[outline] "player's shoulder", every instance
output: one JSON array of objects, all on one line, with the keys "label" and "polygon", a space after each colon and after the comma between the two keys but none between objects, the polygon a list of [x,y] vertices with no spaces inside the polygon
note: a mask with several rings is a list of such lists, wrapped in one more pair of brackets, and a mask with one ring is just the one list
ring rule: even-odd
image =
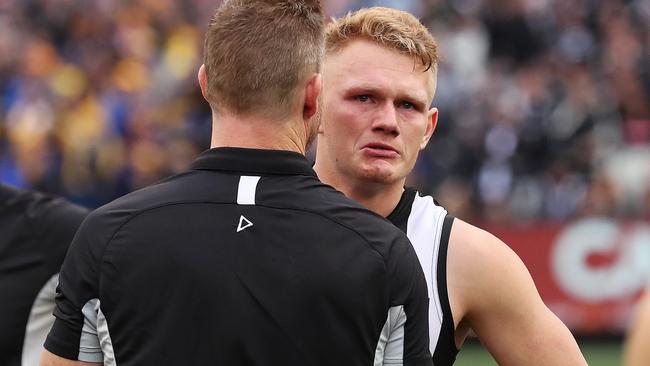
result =
[{"label": "player's shoulder", "polygon": [[395,245],[400,246],[409,244],[405,234],[383,217],[367,209],[357,202],[347,197],[341,192],[326,184],[317,182],[311,191],[310,198],[300,203],[302,208],[313,210],[328,220],[332,221],[363,239],[369,245],[383,256],[388,256]]},{"label": "player's shoulder", "polygon": [[410,212],[414,206],[425,207],[429,209],[440,210],[446,211],[445,207],[442,205],[432,196],[421,192],[415,188],[407,186],[405,186],[400,200],[392,213],[400,212],[401,211]]},{"label": "player's shoulder", "polygon": [[145,187],[135,190],[100,207],[93,212],[93,216],[104,216],[108,215],[127,216],[137,215],[156,208],[168,205],[206,201],[210,201],[214,193],[224,189],[224,185],[231,189],[236,184],[234,175],[227,184],[219,184],[222,179],[206,179],[206,172],[195,170],[191,170],[182,173],[170,176]]},{"label": "player's shoulder", "polygon": [[491,265],[501,262],[507,262],[513,260],[516,256],[509,246],[497,237],[488,231],[467,222],[461,219],[456,218],[451,228],[450,237],[450,248],[453,247],[457,253],[461,255],[461,260],[466,263],[470,262],[478,264],[484,264]]},{"label": "player's shoulder", "polygon": [[0,207],[6,207],[26,200],[30,200],[34,197],[40,194],[9,185],[0,182]]},{"label": "player's shoulder", "polygon": [[391,213],[388,215],[387,219],[403,231],[407,231],[409,227],[413,228],[417,227],[420,230],[428,230],[442,221],[447,214],[447,210],[441,205],[431,196],[423,194],[416,189],[406,186],[398,203]]},{"label": "player's shoulder", "polygon": [[35,225],[66,227],[77,227],[89,210],[73,203],[63,198],[46,193],[0,184],[0,213],[13,217],[22,217],[28,222]]},{"label": "player's shoulder", "polygon": [[504,242],[488,231],[459,219],[455,219],[450,233],[448,253],[448,268],[449,278],[454,278],[471,285],[473,292],[478,301],[484,300],[486,296],[494,296],[500,293],[501,289],[511,287],[517,288],[516,284],[530,277],[524,264],[514,251]]},{"label": "player's shoulder", "polygon": [[413,194],[412,205],[412,210],[417,209],[425,209],[437,214],[442,213],[447,214],[446,208],[437,201],[433,196],[421,193],[421,192],[409,187],[405,187],[405,194]]},{"label": "player's shoulder", "polygon": [[112,233],[130,219],[138,215],[144,214],[148,211],[160,207],[176,203],[189,202],[191,199],[191,193],[197,191],[188,188],[187,180],[191,178],[190,173],[182,173],[170,177],[140,189],[131,192],[99,207],[90,213],[82,225],[82,229],[95,231],[96,233],[103,232]]},{"label": "player's shoulder", "polygon": [[0,184],[0,208],[4,214],[15,215],[19,214],[29,219],[39,218],[55,200],[55,197],[41,192],[24,189],[4,184]]}]

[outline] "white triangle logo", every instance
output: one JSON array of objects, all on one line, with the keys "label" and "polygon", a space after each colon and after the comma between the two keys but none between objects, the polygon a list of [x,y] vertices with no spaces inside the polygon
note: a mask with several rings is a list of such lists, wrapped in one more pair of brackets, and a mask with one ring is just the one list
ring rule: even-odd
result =
[{"label": "white triangle logo", "polygon": [[249,227],[253,226],[253,223],[246,218],[242,215],[241,214],[239,221],[239,223],[237,228],[237,232],[240,232],[245,229]]}]

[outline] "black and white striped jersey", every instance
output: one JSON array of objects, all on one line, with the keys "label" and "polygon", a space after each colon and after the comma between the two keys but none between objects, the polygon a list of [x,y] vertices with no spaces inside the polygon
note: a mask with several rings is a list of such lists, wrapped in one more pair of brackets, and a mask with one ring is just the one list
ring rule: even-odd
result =
[{"label": "black and white striped jersey", "polygon": [[216,147],[199,156],[191,170],[125,196],[91,213],[81,226],[62,267],[55,314],[57,319],[44,346],[51,352],[65,358],[120,366],[139,365],[431,365],[427,325],[428,307],[427,286],[416,255],[406,236],[379,216],[367,210],[318,180],[305,157],[293,152]]},{"label": "black and white striped jersey", "polygon": [[430,348],[435,366],[443,366],[452,365],[458,352],[455,344],[454,333],[454,324],[447,291],[446,270],[447,251],[451,227],[453,222],[453,217],[430,196],[423,196],[413,189],[407,187],[404,192],[397,206],[387,218],[396,226],[406,233],[414,248],[424,272],[428,287],[429,305],[429,326]]},{"label": "black and white striped jersey", "polygon": [[52,313],[58,272],[68,247],[78,227],[87,213],[86,209],[50,195],[16,188],[0,183],[0,366],[38,366],[44,340],[54,320]]}]

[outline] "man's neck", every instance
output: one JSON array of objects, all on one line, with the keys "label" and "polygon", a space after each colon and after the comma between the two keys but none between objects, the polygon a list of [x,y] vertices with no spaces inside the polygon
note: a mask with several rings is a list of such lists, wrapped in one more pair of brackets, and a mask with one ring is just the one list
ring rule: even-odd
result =
[{"label": "man's neck", "polygon": [[317,162],[314,167],[314,169],[323,183],[331,185],[343,193],[348,197],[358,202],[368,209],[386,218],[395,208],[398,204],[404,191],[404,185],[405,181],[401,180],[393,183],[379,183],[366,181],[345,177],[341,173],[336,173],[325,168]]},{"label": "man's neck", "polygon": [[258,117],[242,117],[222,114],[217,116],[213,113],[211,148],[222,147],[234,147],[275,150],[285,150],[297,152],[304,155],[306,150],[306,144],[307,138],[305,128],[297,121],[278,121],[266,119]]},{"label": "man's neck", "polygon": [[395,209],[399,202],[404,191],[404,184],[399,184],[383,185],[366,183],[366,184],[376,186],[373,188],[363,187],[353,188],[349,190],[349,193],[344,192],[348,197],[357,201],[370,210],[386,218]]}]

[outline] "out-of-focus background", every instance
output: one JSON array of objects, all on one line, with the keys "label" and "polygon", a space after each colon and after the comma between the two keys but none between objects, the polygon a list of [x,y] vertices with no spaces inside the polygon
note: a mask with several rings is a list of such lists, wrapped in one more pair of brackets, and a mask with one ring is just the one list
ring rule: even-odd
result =
[{"label": "out-of-focus background", "polygon": [[[591,364],[617,365],[620,339],[630,321],[630,314],[644,284],[650,282],[650,0],[324,0],[328,15],[337,16],[364,6],[383,5],[407,10],[419,17],[439,41],[441,57],[435,106],[441,111],[437,132],[419,161],[409,183],[432,194],[456,216],[489,229],[512,246],[528,266],[546,303],[578,335]],[[182,170],[202,151],[210,147],[210,114],[195,79],[201,61],[203,31],[219,0],[0,0],[0,182],[59,194],[91,208]],[[481,347],[471,343],[459,356],[459,365],[488,365]]]}]

